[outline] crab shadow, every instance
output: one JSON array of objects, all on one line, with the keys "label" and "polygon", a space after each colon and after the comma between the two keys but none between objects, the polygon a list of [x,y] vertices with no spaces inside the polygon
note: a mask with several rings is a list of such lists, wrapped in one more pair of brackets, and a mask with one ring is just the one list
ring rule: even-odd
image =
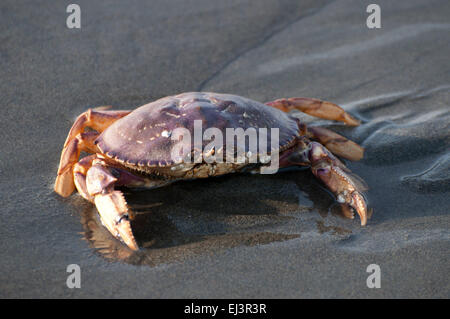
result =
[{"label": "crab shadow", "polygon": [[239,246],[251,246],[289,240],[300,236],[300,230],[287,226],[301,216],[307,214],[317,216],[318,212],[322,218],[326,217],[330,211],[338,216],[340,211],[333,211],[334,200],[324,189],[309,171],[296,169],[281,172],[274,175],[233,174],[209,179],[178,182],[163,188],[148,190],[138,190],[122,189],[134,215],[132,222],[133,233],[141,249],[137,251],[132,251],[112,236],[102,225],[94,206],[86,207],[81,217],[84,230],[84,237],[99,254],[112,261],[121,261],[132,264],[153,266],[183,260],[197,255],[214,254],[221,250]]}]

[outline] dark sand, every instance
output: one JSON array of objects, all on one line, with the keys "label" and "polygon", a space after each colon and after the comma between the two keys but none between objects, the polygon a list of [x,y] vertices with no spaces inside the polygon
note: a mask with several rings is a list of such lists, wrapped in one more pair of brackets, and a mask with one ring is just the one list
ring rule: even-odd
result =
[{"label": "dark sand", "polygon": [[[189,1],[77,1],[82,11],[82,30],[66,29],[66,2],[45,1],[2,1],[0,5],[0,93],[1,97],[0,186],[2,225],[0,233],[0,297],[85,297],[166,298],[262,297],[279,298],[328,297],[449,297],[450,190],[450,45],[450,1],[377,1],[382,10],[382,29],[370,30],[366,27],[366,6],[372,1]],[[366,228],[361,227],[358,220],[343,219],[335,209],[334,201],[309,171],[294,170],[271,176],[230,175],[222,178],[175,184],[165,189],[127,193],[127,198],[139,214],[134,225],[136,236],[148,248],[134,254],[117,242],[100,225],[94,207],[76,195],[64,200],[52,191],[61,148],[74,118],[90,106],[108,105],[131,109],[163,96],[198,90],[232,93],[263,101],[295,96],[309,96],[336,102],[365,122],[356,129],[325,121],[316,122],[350,137],[367,148],[365,159],[347,165],[370,184],[369,200],[375,211]],[[68,264],[79,264],[82,272],[81,290],[66,288]],[[366,283],[368,264],[379,264],[382,273],[380,289],[368,289]]]}]

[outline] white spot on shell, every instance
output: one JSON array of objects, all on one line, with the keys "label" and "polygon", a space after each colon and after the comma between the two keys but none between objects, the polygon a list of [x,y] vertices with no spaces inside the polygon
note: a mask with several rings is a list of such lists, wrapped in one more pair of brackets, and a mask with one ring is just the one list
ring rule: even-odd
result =
[{"label": "white spot on shell", "polygon": [[161,136],[168,138],[171,136],[172,132],[170,131],[164,130],[161,134]]}]

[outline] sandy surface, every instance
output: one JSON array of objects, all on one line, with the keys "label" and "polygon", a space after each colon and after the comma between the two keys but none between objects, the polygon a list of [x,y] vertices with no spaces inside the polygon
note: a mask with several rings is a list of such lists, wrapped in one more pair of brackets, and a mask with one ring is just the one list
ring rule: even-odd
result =
[{"label": "sandy surface", "polygon": [[[382,29],[368,30],[366,7],[371,1],[193,1],[77,1],[82,11],[82,29],[66,29],[66,4],[53,1],[2,1],[0,5],[0,94],[1,98],[0,189],[2,225],[0,240],[0,297],[75,297],[176,298],[255,297],[284,298],[323,297],[449,297],[450,190],[450,46],[450,1],[377,1],[382,10]],[[205,181],[183,182],[164,189],[126,193],[138,215],[134,226],[137,239],[147,248],[133,254],[116,241],[101,227],[94,207],[76,195],[64,200],[52,191],[61,148],[74,118],[90,106],[108,105],[131,109],[163,96],[197,90],[233,93],[264,102],[282,97],[305,96],[334,101],[364,121],[356,130],[325,121],[316,121],[349,137],[366,147],[366,157],[360,162],[347,165],[370,184],[369,200],[375,211],[366,228],[361,228],[358,220],[343,219],[335,209],[334,201],[309,171],[294,170],[271,176],[232,175]],[[381,269],[381,289],[369,289],[366,285],[368,264],[378,264]],[[68,264],[81,266],[81,289],[68,289],[66,285]],[[307,123],[313,119],[299,114]]]}]

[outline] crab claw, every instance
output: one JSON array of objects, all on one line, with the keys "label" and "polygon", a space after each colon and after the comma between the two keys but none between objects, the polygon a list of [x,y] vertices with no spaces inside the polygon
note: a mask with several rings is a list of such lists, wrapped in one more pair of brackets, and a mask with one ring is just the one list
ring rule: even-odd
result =
[{"label": "crab claw", "polygon": [[130,248],[134,250],[139,250],[131,228],[128,206],[121,191],[114,190],[114,185],[117,180],[109,171],[107,168],[97,164],[92,166],[87,173],[86,182],[87,189],[93,198],[103,224],[110,232],[114,236],[125,243]]},{"label": "crab claw", "polygon": [[366,184],[361,178],[354,174],[341,162],[335,157],[322,145],[313,141],[310,145],[309,159],[311,163],[311,168],[314,175],[321,180],[336,197],[337,202],[341,204],[345,207],[349,207],[355,210],[360,217],[362,226],[366,225],[368,217],[368,213],[366,201],[362,193],[368,189]]},{"label": "crab claw", "polygon": [[[349,207],[353,208],[358,214],[360,217],[362,227],[363,226],[365,226],[367,222],[368,216],[367,207],[366,202],[363,195],[357,191],[353,191],[353,192],[348,195],[349,196],[339,194],[337,197],[337,201],[342,204],[343,204],[343,208],[344,210],[348,208]],[[346,191],[342,192],[346,194]]]},{"label": "crab claw", "polygon": [[105,195],[101,194],[95,196],[94,201],[102,221],[106,228],[117,238],[125,243],[129,247],[134,250],[138,250],[138,246],[132,232],[131,226],[129,218],[127,205],[122,193],[119,191],[113,191]]}]

